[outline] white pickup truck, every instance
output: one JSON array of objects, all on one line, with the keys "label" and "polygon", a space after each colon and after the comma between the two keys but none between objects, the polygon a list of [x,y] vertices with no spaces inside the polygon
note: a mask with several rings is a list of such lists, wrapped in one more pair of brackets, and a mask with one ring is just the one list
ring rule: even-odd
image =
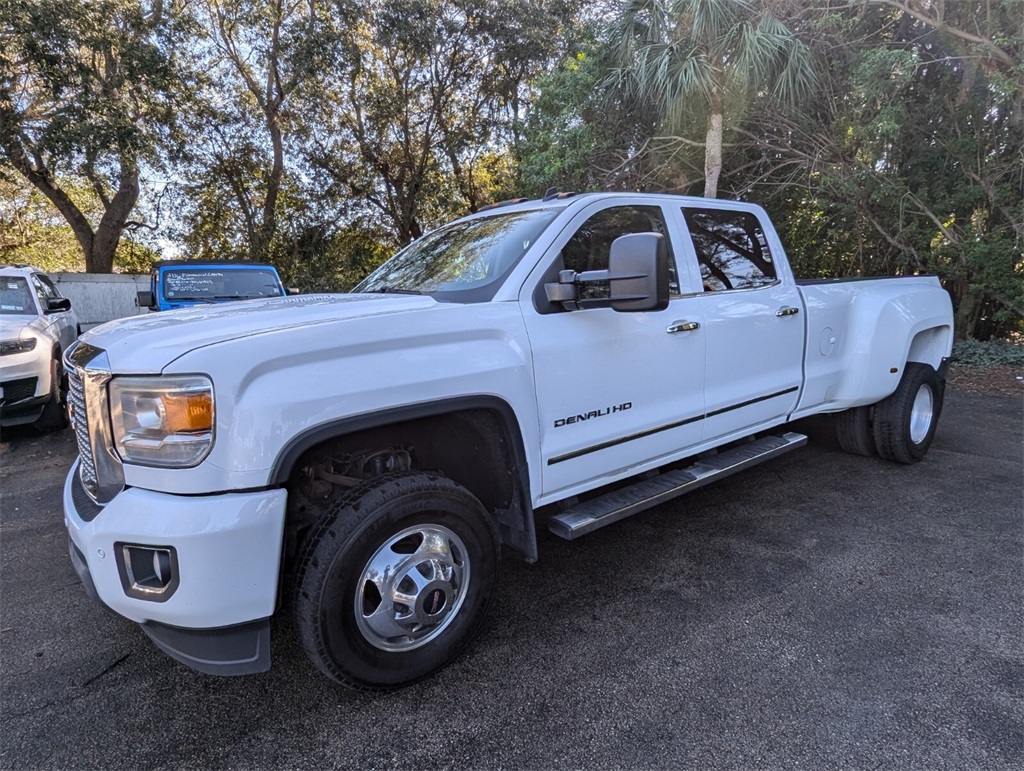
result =
[{"label": "white pickup truck", "polygon": [[200,307],[113,322],[91,331],[64,357],[71,377],[70,403],[80,454],[64,485],[64,508],[72,562],[90,595],[141,627],[169,655],[204,673],[245,674],[269,668],[270,617],[282,606],[291,608],[298,637],[314,663],[331,679],[359,689],[388,689],[421,678],[454,658],[480,626],[494,593],[500,547],[532,563],[537,557],[536,522],[569,540],[805,443],[786,423],[815,413],[835,413],[840,444],[849,451],[910,464],[923,458],[936,431],[953,334],[950,298],[934,277],[798,282],[766,212],[746,203],[661,195],[600,193],[508,202],[458,220],[412,243],[362,282],[352,294],[288,297]]}]

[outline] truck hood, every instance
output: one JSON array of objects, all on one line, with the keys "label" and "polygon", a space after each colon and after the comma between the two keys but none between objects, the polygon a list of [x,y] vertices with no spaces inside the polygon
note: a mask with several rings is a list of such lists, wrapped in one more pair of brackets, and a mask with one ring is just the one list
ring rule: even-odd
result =
[{"label": "truck hood", "polygon": [[185,309],[155,313],[108,322],[82,335],[82,341],[106,351],[113,371],[120,374],[157,373],[177,358],[195,349],[235,339],[291,328],[342,322],[347,319],[389,315],[436,306],[436,301],[426,296],[386,294],[333,294],[282,297],[203,305]]}]

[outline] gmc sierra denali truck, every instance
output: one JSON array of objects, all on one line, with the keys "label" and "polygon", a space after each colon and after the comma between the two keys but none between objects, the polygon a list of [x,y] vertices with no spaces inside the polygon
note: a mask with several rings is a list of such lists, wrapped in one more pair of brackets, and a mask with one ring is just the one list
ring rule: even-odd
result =
[{"label": "gmc sierra denali truck", "polygon": [[802,445],[807,439],[785,424],[816,413],[833,413],[843,449],[903,463],[920,461],[931,444],[941,409],[953,329],[950,299],[934,277],[796,281],[773,225],[760,207],[746,203],[662,195],[600,193],[508,202],[454,221],[410,244],[346,295],[312,295],[211,305],[112,322],[88,332],[66,355],[72,419],[81,455],[66,479],[63,500],[72,563],[90,596],[140,625],[157,646],[181,662],[207,673],[245,674],[269,668],[270,616],[286,606],[305,651],[328,677],[357,689],[386,689],[420,679],[452,659],[480,627],[494,594],[500,548],[531,562],[537,559],[536,522],[569,540]]}]

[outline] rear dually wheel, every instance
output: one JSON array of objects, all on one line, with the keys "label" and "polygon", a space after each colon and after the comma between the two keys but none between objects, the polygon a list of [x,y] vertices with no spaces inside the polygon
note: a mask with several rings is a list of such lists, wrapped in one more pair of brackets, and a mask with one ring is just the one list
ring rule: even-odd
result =
[{"label": "rear dually wheel", "polygon": [[936,371],[927,364],[909,362],[895,392],[878,403],[874,408],[873,435],[879,456],[887,460],[908,464],[920,461],[928,451],[934,437],[943,402],[944,384]]}]

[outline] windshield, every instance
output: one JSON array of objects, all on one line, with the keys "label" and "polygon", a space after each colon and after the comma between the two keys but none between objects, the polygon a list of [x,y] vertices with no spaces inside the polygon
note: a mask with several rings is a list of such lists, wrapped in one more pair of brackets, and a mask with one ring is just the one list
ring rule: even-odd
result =
[{"label": "windshield", "polygon": [[184,268],[163,271],[163,296],[169,302],[212,302],[282,296],[281,284],[274,272],[266,269],[235,269],[201,268],[195,269]]},{"label": "windshield", "polygon": [[0,315],[37,315],[37,310],[26,279],[22,277],[2,277],[0,281]]},{"label": "windshield", "polygon": [[426,235],[411,244],[381,266],[354,288],[352,292],[387,292],[432,294],[436,299],[463,302],[480,302],[490,300],[507,276],[546,227],[560,212],[559,207],[538,210],[501,214],[453,223]]}]

